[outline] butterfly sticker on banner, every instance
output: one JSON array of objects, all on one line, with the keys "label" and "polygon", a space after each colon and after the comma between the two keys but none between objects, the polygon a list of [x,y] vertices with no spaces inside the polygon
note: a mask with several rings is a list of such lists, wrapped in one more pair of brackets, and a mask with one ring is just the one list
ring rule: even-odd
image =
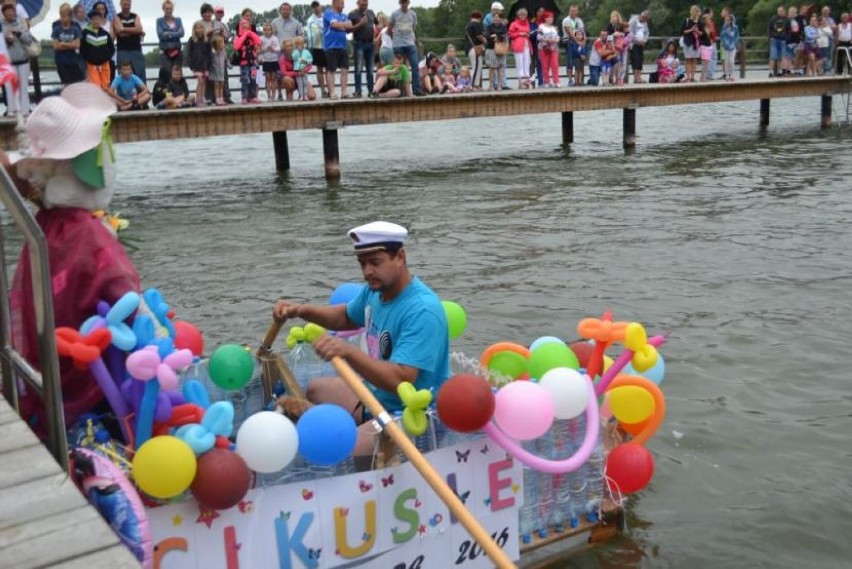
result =
[{"label": "butterfly sticker on banner", "polygon": [[111,308],[107,302],[98,303],[98,314],[87,319],[80,328],[80,332],[86,335],[99,328],[107,328],[111,334],[111,344],[120,350],[128,352],[134,349],[137,344],[137,338],[130,326],[124,322],[139,308],[140,298],[138,294],[131,291],[122,296]]}]

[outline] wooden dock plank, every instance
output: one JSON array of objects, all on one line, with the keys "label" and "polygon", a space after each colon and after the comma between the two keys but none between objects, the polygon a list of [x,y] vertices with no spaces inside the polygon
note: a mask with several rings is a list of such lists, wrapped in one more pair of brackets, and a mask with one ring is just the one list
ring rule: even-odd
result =
[{"label": "wooden dock plank", "polygon": [[32,431],[22,420],[8,423],[4,425],[0,425],[0,458],[5,453],[30,446],[40,443]]},{"label": "wooden dock plank", "polygon": [[[614,87],[596,87],[520,90],[395,99],[358,99],[338,101],[291,102],[181,109],[168,111],[143,111],[119,113],[113,116],[112,137],[117,142],[204,137],[226,134],[238,134],[323,128],[328,122],[341,122],[344,126],[534,114],[657,106],[727,102],[849,93],[852,88],[852,77],[804,77],[785,79],[761,79],[732,82],[708,82],[670,85],[636,84]],[[0,144],[10,150],[16,143],[14,119],[1,119],[0,124]]]},{"label": "wooden dock plank", "polygon": [[3,465],[0,469],[0,490],[22,484],[28,481],[41,479],[61,472],[59,465],[48,455],[51,460],[46,460],[44,456],[47,451],[43,445],[36,443],[36,444],[9,452],[0,456]]},{"label": "wooden dock plank", "polygon": [[52,565],[46,566],[45,569],[49,568],[76,569],[139,569],[140,565],[132,556],[124,546],[118,545],[96,552]]},{"label": "wooden dock plank", "polygon": [[[1,568],[41,567],[102,550],[119,543],[118,538],[107,525],[95,509],[87,504],[76,509],[57,515],[35,520],[0,531]],[[97,527],[101,531],[92,531]]]},{"label": "wooden dock plank", "polygon": [[[88,503],[69,478],[66,473],[62,472],[57,474],[0,490],[0,532],[23,523],[63,513],[80,507]],[[52,459],[45,449],[45,459]]]}]

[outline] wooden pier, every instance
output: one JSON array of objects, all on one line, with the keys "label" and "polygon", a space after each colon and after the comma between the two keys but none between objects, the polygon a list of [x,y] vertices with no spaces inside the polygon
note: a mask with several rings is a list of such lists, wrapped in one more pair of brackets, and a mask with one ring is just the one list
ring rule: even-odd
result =
[{"label": "wooden pier", "polygon": [[[372,124],[431,121],[531,114],[562,113],[563,142],[567,145],[573,143],[573,112],[623,109],[623,145],[628,149],[636,144],[636,112],[643,107],[670,106],[754,100],[760,101],[759,126],[768,127],[771,98],[821,97],[820,125],[831,126],[832,96],[852,93],[852,76],[827,77],[744,80],[729,82],[722,81],[668,85],[654,84],[635,84],[613,87],[590,87],[504,91],[394,99],[355,99],[331,101],[269,103],[161,111],[118,112],[113,118],[112,137],[118,143],[272,132],[278,170],[288,170],[290,164],[286,132],[295,130],[318,129],[322,131],[326,177],[339,177],[338,131],[345,127]],[[0,137],[5,148],[12,149],[15,145],[14,120],[0,120]]]},{"label": "wooden pier", "polygon": [[21,569],[40,567],[56,567],[90,569],[111,569],[138,568],[140,565],[98,513],[82,495],[64,471],[1,395],[0,398],[0,568]]}]

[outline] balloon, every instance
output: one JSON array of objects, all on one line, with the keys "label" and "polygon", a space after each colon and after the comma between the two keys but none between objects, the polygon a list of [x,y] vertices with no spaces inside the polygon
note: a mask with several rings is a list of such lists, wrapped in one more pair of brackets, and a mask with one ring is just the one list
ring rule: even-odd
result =
[{"label": "balloon", "polygon": [[233,404],[229,401],[220,401],[211,405],[206,411],[200,423],[194,423],[186,424],[177,429],[174,435],[187,443],[198,456],[212,449],[215,445],[217,436],[229,437],[233,431],[234,409]]},{"label": "balloon", "polygon": [[636,386],[645,390],[650,393],[654,400],[654,410],[652,415],[647,421],[644,429],[636,434],[631,442],[635,444],[643,444],[652,437],[659,428],[664,420],[666,412],[666,405],[665,398],[660,388],[655,384],[649,380],[638,376],[628,376],[621,374],[614,379],[609,387],[610,390],[626,386]]},{"label": "balloon", "polygon": [[203,353],[203,348],[204,344],[203,337],[199,329],[194,325],[185,321],[175,321],[174,326],[175,330],[174,347],[178,349],[188,349],[196,356],[201,356]]},{"label": "balloon", "polygon": [[490,364],[493,357],[497,354],[505,352],[511,352],[521,356],[524,360],[528,360],[530,356],[530,351],[526,347],[510,342],[498,342],[485,349],[480,357],[481,366],[487,369],[490,368]]},{"label": "balloon", "polygon": [[150,439],[137,450],[132,462],[132,471],[135,482],[144,492],[155,498],[166,499],[174,497],[184,492],[190,485],[195,477],[197,466],[196,456],[187,444],[173,436],[159,436]]},{"label": "balloon", "polygon": [[637,386],[625,386],[612,389],[608,391],[613,416],[621,423],[633,424],[642,422],[651,416],[654,411],[654,400],[651,394],[647,391]]},{"label": "balloon", "polygon": [[531,377],[537,379],[541,379],[545,373],[551,369],[559,367],[563,367],[575,369],[579,369],[579,363],[573,352],[566,345],[557,343],[549,343],[538,347],[535,351],[531,352],[529,366],[529,372]]},{"label": "balloon", "polygon": [[525,374],[528,369],[528,359],[520,354],[510,351],[501,351],[492,355],[487,366],[488,369],[494,371],[511,378],[516,379]]},{"label": "balloon", "polygon": [[[635,438],[643,431],[646,429],[652,418],[650,418],[638,423],[633,424],[625,423],[621,423],[618,425],[621,430]],[[602,409],[602,417],[603,415],[603,407]]]},{"label": "balloon", "polygon": [[501,430],[511,437],[518,440],[531,440],[541,436],[551,428],[554,418],[554,403],[548,390],[536,383],[525,381],[523,382],[513,382],[503,387],[497,392],[494,419]]},{"label": "balloon", "polygon": [[107,303],[98,307],[108,309],[103,316],[97,315],[91,317],[84,322],[80,329],[80,333],[87,334],[96,329],[103,327],[108,328],[111,334],[111,344],[122,351],[130,351],[136,346],[137,342],[136,336],[130,327],[124,321],[132,315],[139,308],[140,297],[136,292],[130,291],[124,295],[110,308]]},{"label": "balloon", "polygon": [[[626,348],[619,356],[615,362],[603,373],[600,380],[595,385],[596,396],[599,396],[606,391],[612,381],[633,358],[634,352],[630,348]],[[656,336],[647,340],[647,344],[642,346],[642,350],[653,349],[656,354],[656,347],[664,344],[666,340],[664,336]]]},{"label": "balloon", "polygon": [[623,494],[628,494],[636,492],[642,489],[650,482],[654,471],[654,461],[652,455],[644,446],[633,443],[625,443],[612,450],[606,459],[605,470],[605,475],[610,478],[617,488]]},{"label": "balloon", "polygon": [[530,344],[529,348],[530,352],[534,351],[539,347],[546,344],[555,343],[566,345],[564,341],[557,337],[553,336],[543,336],[538,338]]},{"label": "balloon", "polygon": [[241,346],[234,344],[226,344],[216,349],[211,356],[208,365],[208,373],[214,384],[225,390],[238,390],[248,383],[254,372],[254,357]]},{"label": "balloon", "polygon": [[578,341],[570,343],[569,347],[575,355],[577,357],[580,368],[584,369],[588,369],[589,360],[594,350],[594,344],[586,341]]},{"label": "balloon", "polygon": [[341,407],[333,404],[321,404],[313,407],[303,414],[296,425],[299,437],[299,453],[308,461],[316,465],[327,466],[334,465],[350,457],[356,445],[358,433],[356,424],[350,413]]},{"label": "balloon", "polygon": [[588,381],[578,372],[569,368],[555,368],[545,373],[539,382],[540,386],[549,392],[554,405],[554,417],[558,419],[570,419],[582,414],[588,404],[588,400],[591,395],[587,389]]},{"label": "balloon", "polygon": [[449,378],[439,389],[436,402],[436,407],[440,420],[449,428],[455,431],[467,433],[476,431],[483,428],[490,420],[494,413],[495,407],[495,398],[491,388],[485,378],[471,374],[458,374]]},{"label": "balloon", "polygon": [[611,366],[613,365],[614,361],[610,356],[604,355],[603,358],[603,370],[604,372],[608,371]]},{"label": "balloon", "polygon": [[236,451],[245,461],[249,468],[256,472],[267,473],[276,472],[284,468],[292,462],[299,447],[298,435],[295,427],[291,421],[283,415],[269,411],[261,411],[249,417],[240,427],[236,439]]},{"label": "balloon", "polygon": [[210,397],[205,387],[200,381],[193,379],[184,382],[182,389],[186,402],[192,403],[206,409],[206,408],[210,406]]},{"label": "balloon", "polygon": [[221,510],[230,508],[238,504],[245,496],[251,485],[252,475],[244,460],[236,453],[229,450],[215,448],[199,457],[196,477],[191,486],[191,492],[200,505],[207,508]]},{"label": "balloon", "polygon": [[332,305],[347,304],[361,293],[364,287],[364,284],[347,282],[340,285],[331,293],[329,300],[329,304]]},{"label": "balloon", "polygon": [[657,356],[657,361],[652,367],[642,372],[639,372],[635,370],[631,363],[628,363],[623,370],[624,374],[644,377],[650,380],[659,386],[665,378],[665,362],[662,355],[658,351]]},{"label": "balloon", "polygon": [[[582,466],[593,451],[598,442],[600,424],[598,414],[597,401],[590,397],[586,410],[585,422],[587,427],[584,439],[580,447],[571,457],[561,460],[551,460],[534,455],[526,450],[516,441],[511,438],[491,421],[484,428],[485,433],[497,444],[518,460],[536,471],[552,474],[562,474],[576,470]],[[593,389],[590,381],[587,376],[582,376],[586,381],[587,390],[591,391]]]},{"label": "balloon", "polygon": [[432,400],[432,392],[426,389],[417,390],[411,382],[401,382],[397,388],[397,393],[404,406],[402,417],[402,424],[407,433],[413,436],[419,436],[424,434],[428,428],[428,419],[426,415],[426,410]]},{"label": "balloon", "polygon": [[462,306],[455,302],[451,301],[441,301],[445,312],[448,325],[450,339],[455,339],[461,336],[465,331],[467,324],[467,316]]}]

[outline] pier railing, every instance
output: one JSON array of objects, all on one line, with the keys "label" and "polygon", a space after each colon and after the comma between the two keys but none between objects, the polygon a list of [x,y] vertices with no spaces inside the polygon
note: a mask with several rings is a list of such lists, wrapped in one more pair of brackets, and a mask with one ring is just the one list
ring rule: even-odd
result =
[{"label": "pier railing", "polygon": [[68,454],[55,332],[51,279],[46,239],[5,169],[0,166],[0,200],[17,227],[23,234],[28,247],[31,274],[40,370],[35,370],[30,363],[13,347],[11,339],[11,314],[9,300],[10,289],[5,262],[4,239],[0,232],[0,292],[0,369],[4,396],[15,411],[19,413],[18,377],[41,397],[44,406],[48,448],[56,461],[67,471]]}]

